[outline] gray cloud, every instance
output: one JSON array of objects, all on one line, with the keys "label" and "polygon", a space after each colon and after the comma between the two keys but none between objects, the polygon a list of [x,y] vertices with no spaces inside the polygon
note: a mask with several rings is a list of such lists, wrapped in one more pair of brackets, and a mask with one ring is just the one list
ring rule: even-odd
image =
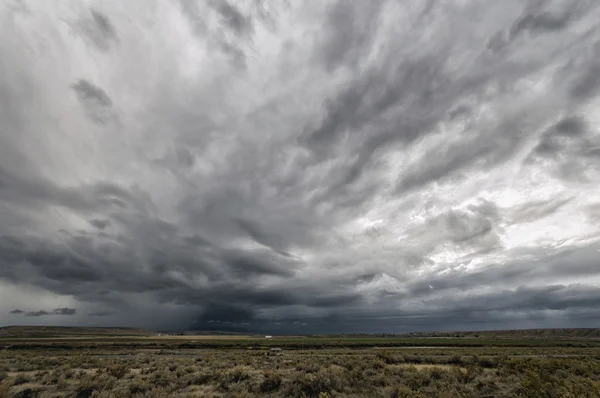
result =
[{"label": "gray cloud", "polygon": [[368,49],[377,33],[377,23],[382,2],[376,1],[365,3],[351,3],[343,1],[337,1],[328,10],[325,24],[326,28],[326,37],[318,54],[328,69],[332,70],[341,65],[353,65],[358,62]]},{"label": "gray cloud", "polygon": [[78,100],[84,108],[85,113],[93,122],[100,124],[105,124],[114,118],[112,111],[113,102],[103,89],[95,85],[84,79],[80,79],[70,87],[74,90]]},{"label": "gray cloud", "polygon": [[89,42],[90,42],[98,49],[102,51],[109,51],[113,44],[118,43],[119,39],[117,31],[115,27],[108,16],[96,9],[91,9],[89,17],[82,17],[78,25],[78,29]]},{"label": "gray cloud", "polygon": [[22,314],[25,312],[19,309],[15,309],[9,312],[12,314]]},{"label": "gray cloud", "polygon": [[107,311],[99,311],[101,312],[97,312],[89,313],[88,316],[100,317],[104,317],[109,316],[114,314],[113,312]]},{"label": "gray cloud", "polygon": [[24,313],[24,316],[29,317],[39,317],[55,315],[73,316],[77,313],[76,309],[70,308],[64,307],[66,308],[58,308],[54,310],[50,311],[43,310],[33,311],[29,311]]},{"label": "gray cloud", "polygon": [[[180,5],[183,15],[198,38],[204,41],[210,46],[214,48],[215,53],[220,53],[226,56],[235,67],[242,70],[246,68],[246,59],[252,51],[252,41],[255,31],[254,27],[255,19],[262,20],[267,27],[268,13],[260,1],[238,4],[228,1],[215,1],[201,2],[194,0],[179,0]],[[240,5],[251,8],[245,12],[240,9]]]},{"label": "gray cloud", "polygon": [[70,308],[64,307],[66,308],[61,308],[55,309],[52,313],[55,315],[72,315],[76,314],[76,309]]},{"label": "gray cloud", "polygon": [[47,316],[51,314],[50,312],[44,310],[41,310],[37,311],[26,312],[25,315],[25,316],[30,317],[36,317]]},{"label": "gray cloud", "polygon": [[110,221],[108,220],[93,219],[89,221],[90,224],[98,229],[103,230],[110,225]]},{"label": "gray cloud", "polygon": [[230,27],[232,31],[239,35],[247,34],[252,32],[253,28],[251,19],[238,10],[236,6],[226,1],[218,1],[211,4],[220,15],[224,24]]},{"label": "gray cloud", "polygon": [[514,23],[510,30],[510,35],[513,39],[521,35],[525,32],[536,33],[540,33],[560,31],[566,28],[572,17],[571,10],[568,9],[557,12],[553,12],[548,10],[543,10],[539,12],[526,13]]},{"label": "gray cloud", "polygon": [[[0,11],[0,291],[6,321],[21,313],[31,323],[44,316],[77,324],[95,321],[112,325],[278,332],[400,331],[430,329],[591,325],[597,313],[600,272],[598,267],[600,146],[595,110],[598,100],[598,6],[592,1],[421,2],[271,2],[130,1],[104,4],[102,10],[28,3],[27,12],[8,6]],[[11,312],[12,307],[32,307],[42,299],[57,310]],[[77,21],[65,29],[63,21]]]},{"label": "gray cloud", "polygon": [[573,180],[588,181],[595,178],[600,169],[598,157],[600,141],[595,133],[588,131],[587,121],[579,117],[572,116],[561,120],[542,135],[538,144],[528,158],[528,162],[548,162],[551,158],[553,162],[553,171],[558,177],[569,181]]}]

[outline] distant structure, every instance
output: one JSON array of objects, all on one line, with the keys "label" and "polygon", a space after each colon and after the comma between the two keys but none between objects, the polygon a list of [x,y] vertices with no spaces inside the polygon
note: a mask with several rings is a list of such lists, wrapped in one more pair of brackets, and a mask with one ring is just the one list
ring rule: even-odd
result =
[{"label": "distant structure", "polygon": [[276,347],[275,348],[271,348],[270,351],[273,354],[277,355],[281,355],[283,352],[282,348]]},{"label": "distant structure", "polygon": [[265,339],[272,339],[272,336],[271,335],[267,335],[266,334]]}]

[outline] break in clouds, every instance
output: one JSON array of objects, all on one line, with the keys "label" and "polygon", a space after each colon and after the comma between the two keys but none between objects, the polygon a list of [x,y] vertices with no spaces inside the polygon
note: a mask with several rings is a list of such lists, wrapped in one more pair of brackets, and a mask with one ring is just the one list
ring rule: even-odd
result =
[{"label": "break in clouds", "polygon": [[597,326],[600,302],[600,4],[596,0],[312,1],[131,0],[127,2],[0,0],[0,323],[133,326],[167,329],[251,330],[278,333],[407,331],[416,330]]}]

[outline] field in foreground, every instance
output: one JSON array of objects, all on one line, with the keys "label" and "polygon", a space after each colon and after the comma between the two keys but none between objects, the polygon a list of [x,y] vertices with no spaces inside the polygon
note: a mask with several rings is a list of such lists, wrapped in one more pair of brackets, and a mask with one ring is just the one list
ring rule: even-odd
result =
[{"label": "field in foreground", "polygon": [[[202,340],[199,349],[187,339],[161,339],[142,337],[126,339],[103,338],[90,339],[0,339],[0,397],[255,397],[575,397],[600,397],[600,346],[595,342],[535,341],[515,340],[507,341],[479,340],[475,345],[470,339],[465,346],[448,339],[443,347],[438,339],[399,340],[396,346],[381,347],[382,339],[374,339],[298,338],[267,341],[255,339],[238,340],[232,345],[232,338]],[[283,347],[282,351],[272,351],[272,345]]]}]

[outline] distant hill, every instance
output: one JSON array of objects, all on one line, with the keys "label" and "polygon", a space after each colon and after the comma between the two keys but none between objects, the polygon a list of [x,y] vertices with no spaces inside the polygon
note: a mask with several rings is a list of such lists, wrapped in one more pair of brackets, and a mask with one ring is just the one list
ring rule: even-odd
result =
[{"label": "distant hill", "polygon": [[0,327],[0,338],[5,337],[20,337],[24,338],[29,337],[35,338],[52,337],[76,337],[109,336],[148,336],[155,335],[154,332],[133,328],[107,327],[71,327],[49,326],[10,326],[6,327]]},{"label": "distant hill", "polygon": [[[169,334],[187,336],[221,336],[219,335],[228,336],[248,336],[250,333],[235,332],[229,331],[207,330],[186,330],[184,331],[175,331],[177,332],[169,331],[162,331],[157,333],[165,334]],[[260,335],[255,335],[258,336]]]},{"label": "distant hill", "polygon": [[402,336],[411,337],[441,337],[464,338],[504,338],[521,339],[525,338],[554,339],[600,339],[600,328],[559,328],[555,329],[534,329],[512,330],[495,330],[473,331],[458,331],[420,332],[410,333]]}]

